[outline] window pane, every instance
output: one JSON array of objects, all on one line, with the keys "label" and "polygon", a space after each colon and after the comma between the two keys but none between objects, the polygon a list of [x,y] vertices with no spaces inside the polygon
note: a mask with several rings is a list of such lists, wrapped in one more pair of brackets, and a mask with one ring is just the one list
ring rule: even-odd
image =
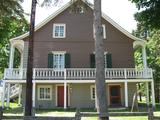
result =
[{"label": "window pane", "polygon": [[64,25],[55,25],[54,28],[55,26],[54,31],[54,36],[57,37],[64,37],[64,31],[65,33],[64,29]]}]

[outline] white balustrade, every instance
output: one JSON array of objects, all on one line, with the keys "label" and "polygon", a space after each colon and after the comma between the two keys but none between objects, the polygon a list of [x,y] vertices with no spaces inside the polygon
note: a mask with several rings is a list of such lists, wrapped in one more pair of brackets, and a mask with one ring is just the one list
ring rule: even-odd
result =
[{"label": "white balustrade", "polygon": [[[69,80],[72,79],[74,80],[79,79],[83,79],[88,80],[93,79],[91,80],[95,79],[96,75],[96,70],[92,68],[73,68],[61,69],[43,68],[34,68],[33,73],[33,79],[40,80],[55,80],[53,79],[60,80],[58,79],[63,80],[64,78]],[[137,79],[150,78],[154,77],[152,75],[152,69],[148,68],[140,70],[138,70],[134,68],[106,68],[105,71],[105,78],[108,79]],[[15,80],[16,79],[26,79],[26,69],[6,69],[5,72],[5,79]]]}]

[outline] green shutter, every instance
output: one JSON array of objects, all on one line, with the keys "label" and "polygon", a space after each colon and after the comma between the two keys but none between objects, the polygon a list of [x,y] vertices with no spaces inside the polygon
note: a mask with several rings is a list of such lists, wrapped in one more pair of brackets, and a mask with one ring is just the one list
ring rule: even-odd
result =
[{"label": "green shutter", "polygon": [[112,68],[112,56],[109,52],[108,54],[106,54],[107,67],[108,68]]},{"label": "green shutter", "polygon": [[70,55],[71,54],[67,53],[65,55],[65,68],[70,68],[71,67],[70,62]]},{"label": "green shutter", "polygon": [[53,68],[53,53],[49,53],[48,56],[48,68]]},{"label": "green shutter", "polygon": [[90,54],[90,66],[91,68],[95,68],[95,54]]}]

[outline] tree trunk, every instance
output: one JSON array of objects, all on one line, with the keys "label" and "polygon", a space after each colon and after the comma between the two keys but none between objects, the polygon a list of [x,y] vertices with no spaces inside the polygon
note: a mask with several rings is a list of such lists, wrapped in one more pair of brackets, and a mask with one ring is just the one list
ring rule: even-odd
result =
[{"label": "tree trunk", "polygon": [[31,16],[30,20],[30,24],[29,39],[29,43],[28,58],[27,71],[26,90],[26,94],[25,109],[25,116],[32,116],[32,80],[33,76],[32,78],[33,74],[33,48],[34,34],[35,20],[36,4],[37,1],[36,0],[32,0]]},{"label": "tree trunk", "polygon": [[96,66],[96,82],[95,80],[96,86],[96,91],[97,107],[97,111],[99,114],[99,120],[109,120],[108,114],[108,110],[106,94],[105,76],[104,71],[104,50],[103,43],[102,32],[101,15],[101,0],[94,0],[94,31],[95,47]]}]

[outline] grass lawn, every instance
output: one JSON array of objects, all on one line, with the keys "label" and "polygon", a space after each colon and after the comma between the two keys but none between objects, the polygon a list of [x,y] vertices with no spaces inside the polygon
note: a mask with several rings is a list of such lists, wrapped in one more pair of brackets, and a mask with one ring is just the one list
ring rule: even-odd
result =
[{"label": "grass lawn", "polygon": [[[68,110],[60,109],[44,109],[40,110],[41,109],[37,110],[36,111],[36,116],[75,116],[75,109],[66,109]],[[5,108],[4,110],[4,114],[7,115],[23,115],[23,108],[16,103],[10,103],[11,108]],[[110,117],[110,120],[147,120],[147,116],[138,116],[136,117]],[[113,109],[108,111],[113,112],[128,112],[131,110],[127,109],[121,109],[117,110]],[[153,113],[157,116],[160,116],[160,104],[157,104],[156,111]],[[83,117],[82,120],[97,120],[97,117]],[[81,109],[83,110],[79,110],[82,112],[97,112],[93,109]],[[143,110],[146,110],[145,106],[147,106],[143,103],[140,103],[139,107],[143,107],[142,111]]]}]

